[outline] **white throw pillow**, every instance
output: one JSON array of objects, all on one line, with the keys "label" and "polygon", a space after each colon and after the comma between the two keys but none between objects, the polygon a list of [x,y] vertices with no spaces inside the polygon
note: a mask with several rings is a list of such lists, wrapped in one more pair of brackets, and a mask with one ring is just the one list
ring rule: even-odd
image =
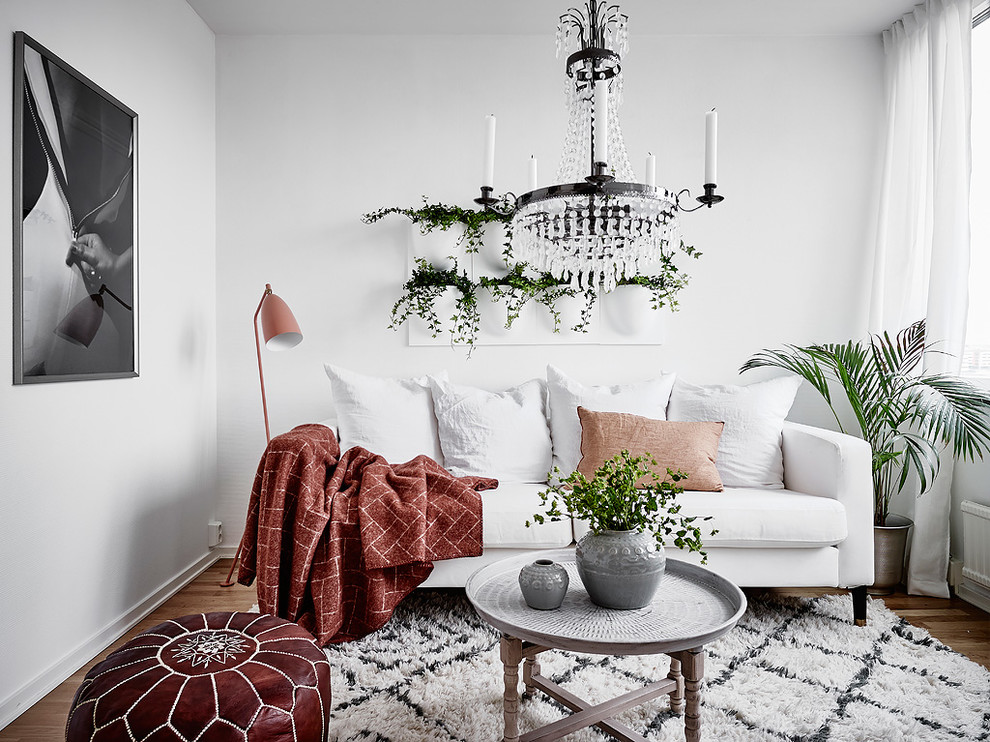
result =
[{"label": "white throw pillow", "polygon": [[454,385],[443,379],[431,378],[435,409],[438,422],[444,467],[456,476],[476,475],[494,477],[507,482],[545,482],[551,463],[551,443],[545,415],[545,383],[541,380],[535,379],[499,393],[468,386]]},{"label": "white throw pillow", "polygon": [[[719,445],[715,465],[725,487],[756,487],[783,489],[783,463],[781,445],[783,423],[791,407],[801,382],[797,376],[784,376],[746,386],[719,385],[699,386],[678,379],[674,385],[667,411],[667,419],[677,421],[719,421],[725,423]],[[691,489],[688,480],[685,488]]]},{"label": "white throw pillow", "polygon": [[[427,376],[399,379],[370,376],[325,364],[325,370],[330,380],[336,416],[339,442],[342,452],[357,445],[380,455],[393,464],[402,463],[422,454],[440,463],[443,459],[429,380]],[[440,377],[446,379],[446,372],[441,372]]]},{"label": "white throw pillow", "polygon": [[676,374],[662,374],[658,378],[635,383],[609,386],[587,386],[569,377],[552,365],[547,366],[549,424],[553,447],[553,465],[560,468],[563,476],[567,476],[576,469],[581,458],[581,444],[582,430],[577,411],[578,406],[597,412],[614,412],[634,414],[656,420],[666,420],[666,411]]}]

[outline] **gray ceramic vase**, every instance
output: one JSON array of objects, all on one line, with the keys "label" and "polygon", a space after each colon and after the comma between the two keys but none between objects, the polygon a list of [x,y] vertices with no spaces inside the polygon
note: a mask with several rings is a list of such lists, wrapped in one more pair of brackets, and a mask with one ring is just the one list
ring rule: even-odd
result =
[{"label": "gray ceramic vase", "polygon": [[559,608],[563,601],[569,584],[569,577],[564,567],[548,559],[539,559],[534,562],[523,567],[520,572],[518,579],[520,588],[527,605],[534,609],[549,610]]},{"label": "gray ceramic vase", "polygon": [[665,557],[663,549],[652,534],[633,531],[604,531],[600,533],[589,532],[578,541],[575,556],[578,573],[593,603],[603,607],[618,609],[631,609],[642,608],[651,602],[661,582],[665,569]]}]

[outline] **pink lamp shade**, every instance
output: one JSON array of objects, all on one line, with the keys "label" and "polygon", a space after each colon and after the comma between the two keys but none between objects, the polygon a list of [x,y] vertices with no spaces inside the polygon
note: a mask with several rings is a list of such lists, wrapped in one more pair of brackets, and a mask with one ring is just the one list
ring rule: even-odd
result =
[{"label": "pink lamp shade", "polygon": [[266,346],[269,350],[287,350],[299,344],[303,337],[296,319],[286,303],[277,295],[271,293],[266,296],[261,309],[261,326]]}]

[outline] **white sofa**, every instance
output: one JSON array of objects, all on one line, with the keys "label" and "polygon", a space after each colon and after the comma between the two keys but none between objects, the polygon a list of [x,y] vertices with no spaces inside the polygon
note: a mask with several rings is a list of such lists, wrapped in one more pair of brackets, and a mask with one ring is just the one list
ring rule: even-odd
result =
[{"label": "white sofa", "polygon": [[[425,452],[456,474],[474,473],[500,478],[499,488],[483,492],[483,556],[438,562],[423,587],[462,587],[473,572],[488,563],[517,554],[570,546],[588,530],[584,523],[564,521],[526,527],[540,507],[539,493],[546,489],[546,473],[537,482],[533,471],[550,471],[545,462],[568,464],[565,473],[576,467],[559,450],[575,432],[560,426],[574,400],[614,412],[650,412],[659,418],[671,411],[688,420],[718,414],[727,421],[716,461],[726,485],[721,492],[699,492],[688,489],[678,498],[686,515],[711,516],[717,535],[703,537],[708,567],[743,587],[839,587],[852,589],[856,623],[865,622],[866,586],[874,583],[871,456],[869,445],[858,438],[783,420],[799,385],[769,382],[743,387],[674,385],[673,375],[623,387],[585,387],[550,366],[547,379],[498,393],[451,385],[444,374],[422,379],[378,379],[328,366],[342,447],[360,444],[397,462]],[[762,454],[748,447],[761,436],[773,444],[777,473],[733,472],[730,454],[745,468]],[[776,404],[775,419],[761,427],[748,424]],[[699,562],[699,557],[668,546],[667,557]],[[769,477],[768,486],[738,486],[753,476],[760,482]],[[546,435],[539,438],[540,415],[545,415]],[[485,405],[499,407],[489,418]],[[386,409],[392,422],[382,423]]]}]

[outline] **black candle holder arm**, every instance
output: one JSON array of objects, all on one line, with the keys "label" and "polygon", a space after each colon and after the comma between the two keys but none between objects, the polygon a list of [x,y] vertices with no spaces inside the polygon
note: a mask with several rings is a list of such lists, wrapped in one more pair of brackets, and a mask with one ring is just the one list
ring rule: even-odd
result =
[{"label": "black candle holder arm", "polygon": [[690,189],[684,189],[677,193],[675,199],[677,209],[685,213],[690,213],[698,210],[706,206],[710,208],[714,205],[724,200],[724,197],[715,193],[716,188],[716,184],[704,184],[705,193],[695,198],[700,204],[692,208],[686,208],[681,203],[681,197],[683,193],[690,197]]}]

